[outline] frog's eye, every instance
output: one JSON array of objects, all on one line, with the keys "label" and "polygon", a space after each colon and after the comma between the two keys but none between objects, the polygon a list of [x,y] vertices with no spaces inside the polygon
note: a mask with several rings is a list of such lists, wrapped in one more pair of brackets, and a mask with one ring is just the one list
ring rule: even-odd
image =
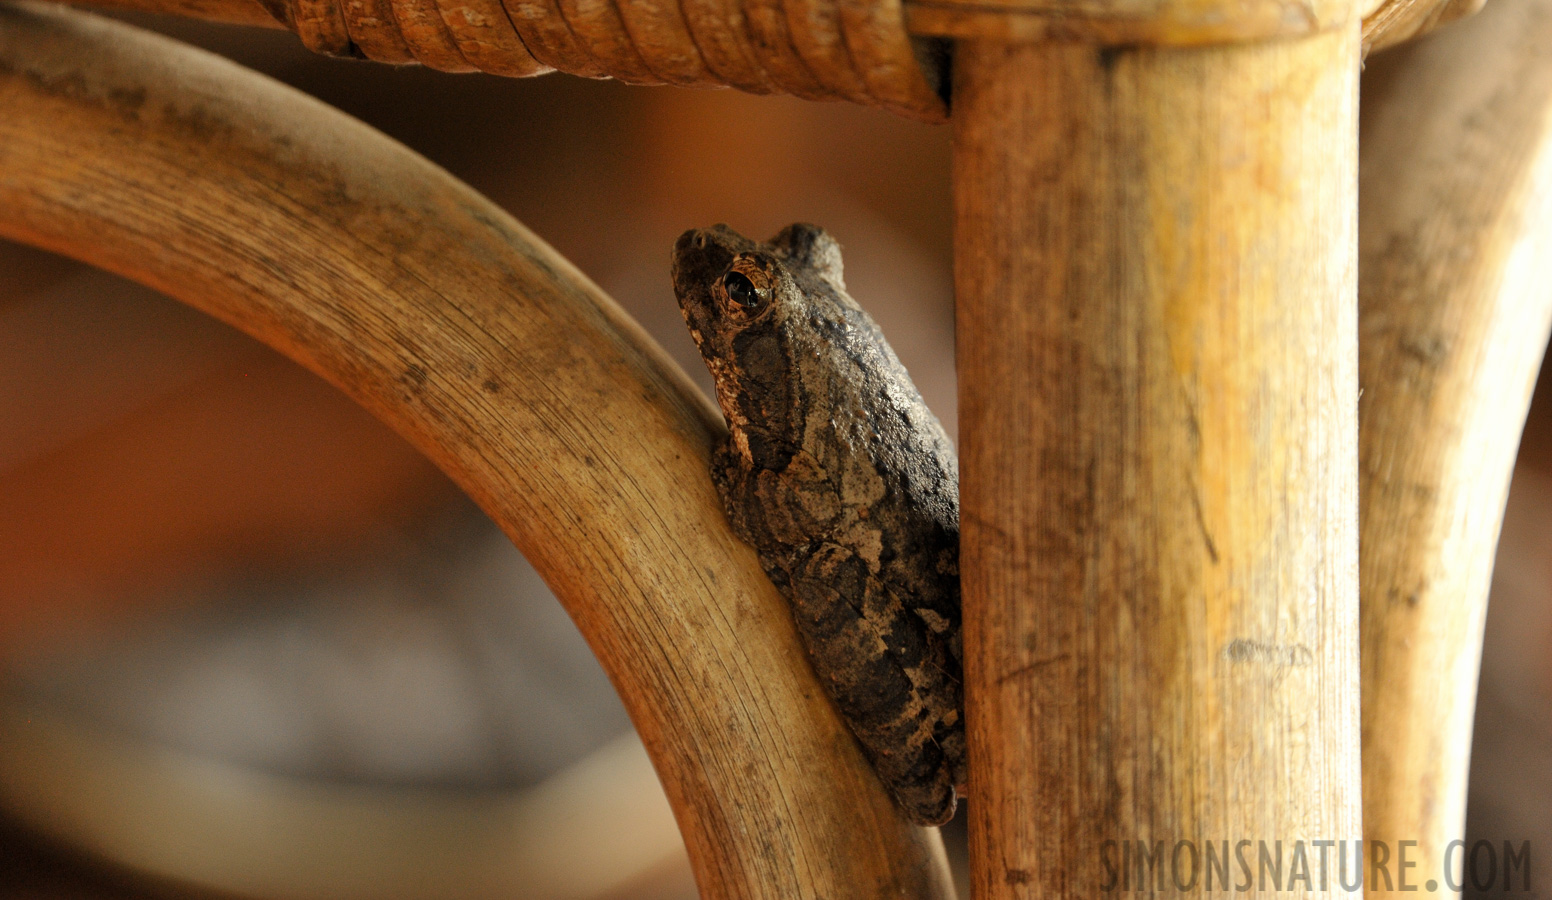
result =
[{"label": "frog's eye", "polygon": [[730,271],[724,276],[723,286],[730,300],[747,309],[756,307],[762,301],[754,284],[746,275],[736,271]]},{"label": "frog's eye", "polygon": [[764,310],[771,298],[770,274],[758,260],[741,255],[721,278],[718,292],[730,311],[744,317],[754,317]]}]

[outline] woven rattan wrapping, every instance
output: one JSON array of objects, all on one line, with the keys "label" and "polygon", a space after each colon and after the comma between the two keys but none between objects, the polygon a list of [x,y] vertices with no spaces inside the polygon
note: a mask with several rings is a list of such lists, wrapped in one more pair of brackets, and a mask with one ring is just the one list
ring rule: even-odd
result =
[{"label": "woven rattan wrapping", "polygon": [[556,70],[588,77],[609,77],[635,84],[667,84],[708,87],[729,86],[756,93],[785,93],[809,99],[845,100],[878,107],[923,121],[942,121],[947,115],[942,93],[946,70],[943,43],[907,34],[900,0],[268,0],[266,6],[316,52],[401,64],[416,63],[444,71],[479,71],[520,78]]}]

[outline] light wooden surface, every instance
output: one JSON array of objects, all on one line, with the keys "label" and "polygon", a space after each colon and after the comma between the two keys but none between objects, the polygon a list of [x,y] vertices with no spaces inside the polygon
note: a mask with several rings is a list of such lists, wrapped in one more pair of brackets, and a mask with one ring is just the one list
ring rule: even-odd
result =
[{"label": "light wooden surface", "polygon": [[727,526],[705,467],[718,425],[715,413],[641,331],[588,281],[499,209],[404,148],[322,104],[199,51],[74,12],[11,6],[0,11],[0,234],[84,259],[162,290],[258,336],[333,382],[400,431],[458,481],[523,550],[562,599],[619,688],[668,792],[705,897],[948,897],[950,892],[938,834],[904,824],[825,698],[802,655],[786,605]]},{"label": "light wooden surface", "polygon": [[1301,35],[1342,27],[1354,17],[1362,17],[1365,51],[1396,45],[1480,9],[1484,0],[1369,0],[1356,6],[1337,0],[1291,3],[1272,0],[970,0],[910,0],[903,6],[911,33],[1015,41],[1073,42],[1113,45],[1191,46],[1258,41]]},{"label": "light wooden surface", "polygon": [[1547,338],[1552,301],[1545,262],[1552,256],[1552,4],[1547,0],[1495,0],[1477,17],[1404,49],[1375,57],[1366,72],[1361,191],[1361,384],[1364,803],[1365,834],[1390,846],[1416,839],[1417,884],[1441,870],[1447,842],[1464,837],[1466,789],[1482,633],[1491,570],[1515,451]]},{"label": "light wooden surface", "polygon": [[905,6],[908,28],[914,33],[1017,42],[1029,41],[1116,45],[1138,44],[1183,46],[1245,42],[1308,34],[1345,25],[1356,13],[1348,0],[1313,0],[1292,4],[1277,0],[913,0]]},{"label": "light wooden surface", "polygon": [[[962,530],[973,878],[976,898],[1100,897],[1106,885],[1105,842],[1220,841],[1354,840],[1360,837],[1357,542],[1356,131],[1359,32],[1353,27],[1295,41],[1197,50],[961,43],[956,56],[954,115]],[[1183,896],[1212,896],[1201,880]]]}]

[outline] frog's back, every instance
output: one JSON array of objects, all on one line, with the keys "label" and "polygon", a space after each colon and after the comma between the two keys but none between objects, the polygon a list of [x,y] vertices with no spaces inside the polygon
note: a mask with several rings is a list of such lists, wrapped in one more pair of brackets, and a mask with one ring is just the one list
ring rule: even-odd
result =
[{"label": "frog's back", "polygon": [[[803,443],[807,451],[820,458],[830,449],[831,478],[842,486],[842,497],[862,507],[884,545],[881,563],[886,580],[900,584],[916,595],[912,606],[927,608],[948,619],[956,632],[959,620],[958,540],[959,526],[957,458],[952,444],[938,419],[928,408],[876,323],[850,296],[831,287],[835,319],[828,329],[830,364],[823,368],[829,373],[827,415],[809,416]],[[858,460],[868,461],[858,489],[846,490],[858,477]]]}]

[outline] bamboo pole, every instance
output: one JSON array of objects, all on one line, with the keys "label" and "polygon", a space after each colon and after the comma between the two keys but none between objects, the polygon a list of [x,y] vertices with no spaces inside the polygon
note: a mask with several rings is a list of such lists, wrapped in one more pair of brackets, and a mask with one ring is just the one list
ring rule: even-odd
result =
[{"label": "bamboo pole", "polygon": [[[1208,842],[1282,841],[1282,886],[1288,886],[1294,842],[1345,841],[1360,838],[1356,442],[1356,103],[1360,37],[1356,24],[1296,40],[1195,49],[960,42],[956,57],[954,113],[962,522],[973,880],[976,899],[1099,896],[1107,890],[1140,890],[1135,842],[1171,855],[1179,841],[1195,842],[1199,876],[1184,897],[1226,890],[1204,882]],[[1191,847],[1151,872],[1169,892],[1190,879]]]},{"label": "bamboo pole", "polygon": [[[1366,74],[1360,193],[1360,321],[1361,431],[1364,820],[1367,838],[1397,848],[1401,840],[1415,841],[1411,886],[1437,881],[1437,895],[1456,894],[1442,876],[1448,861],[1459,886],[1465,853],[1449,844],[1464,837],[1466,789],[1481,642],[1491,570],[1519,436],[1547,338],[1552,301],[1544,263],[1552,257],[1552,16],[1548,0],[1495,0],[1476,19],[1374,60]],[[1407,896],[1398,880],[1370,885],[1369,896]]]},{"label": "bamboo pole", "polygon": [[327,378],[402,433],[460,483],[526,554],[566,606],[621,693],[672,803],[704,898],[944,898],[952,896],[937,832],[906,825],[828,702],[802,652],[787,605],[727,525],[707,468],[719,424],[715,411],[633,322],[569,264],[488,201],[402,146],[312,99],[201,51],[83,14],[37,7],[0,6],[0,235],[65,253],[147,284],[232,323]]}]

